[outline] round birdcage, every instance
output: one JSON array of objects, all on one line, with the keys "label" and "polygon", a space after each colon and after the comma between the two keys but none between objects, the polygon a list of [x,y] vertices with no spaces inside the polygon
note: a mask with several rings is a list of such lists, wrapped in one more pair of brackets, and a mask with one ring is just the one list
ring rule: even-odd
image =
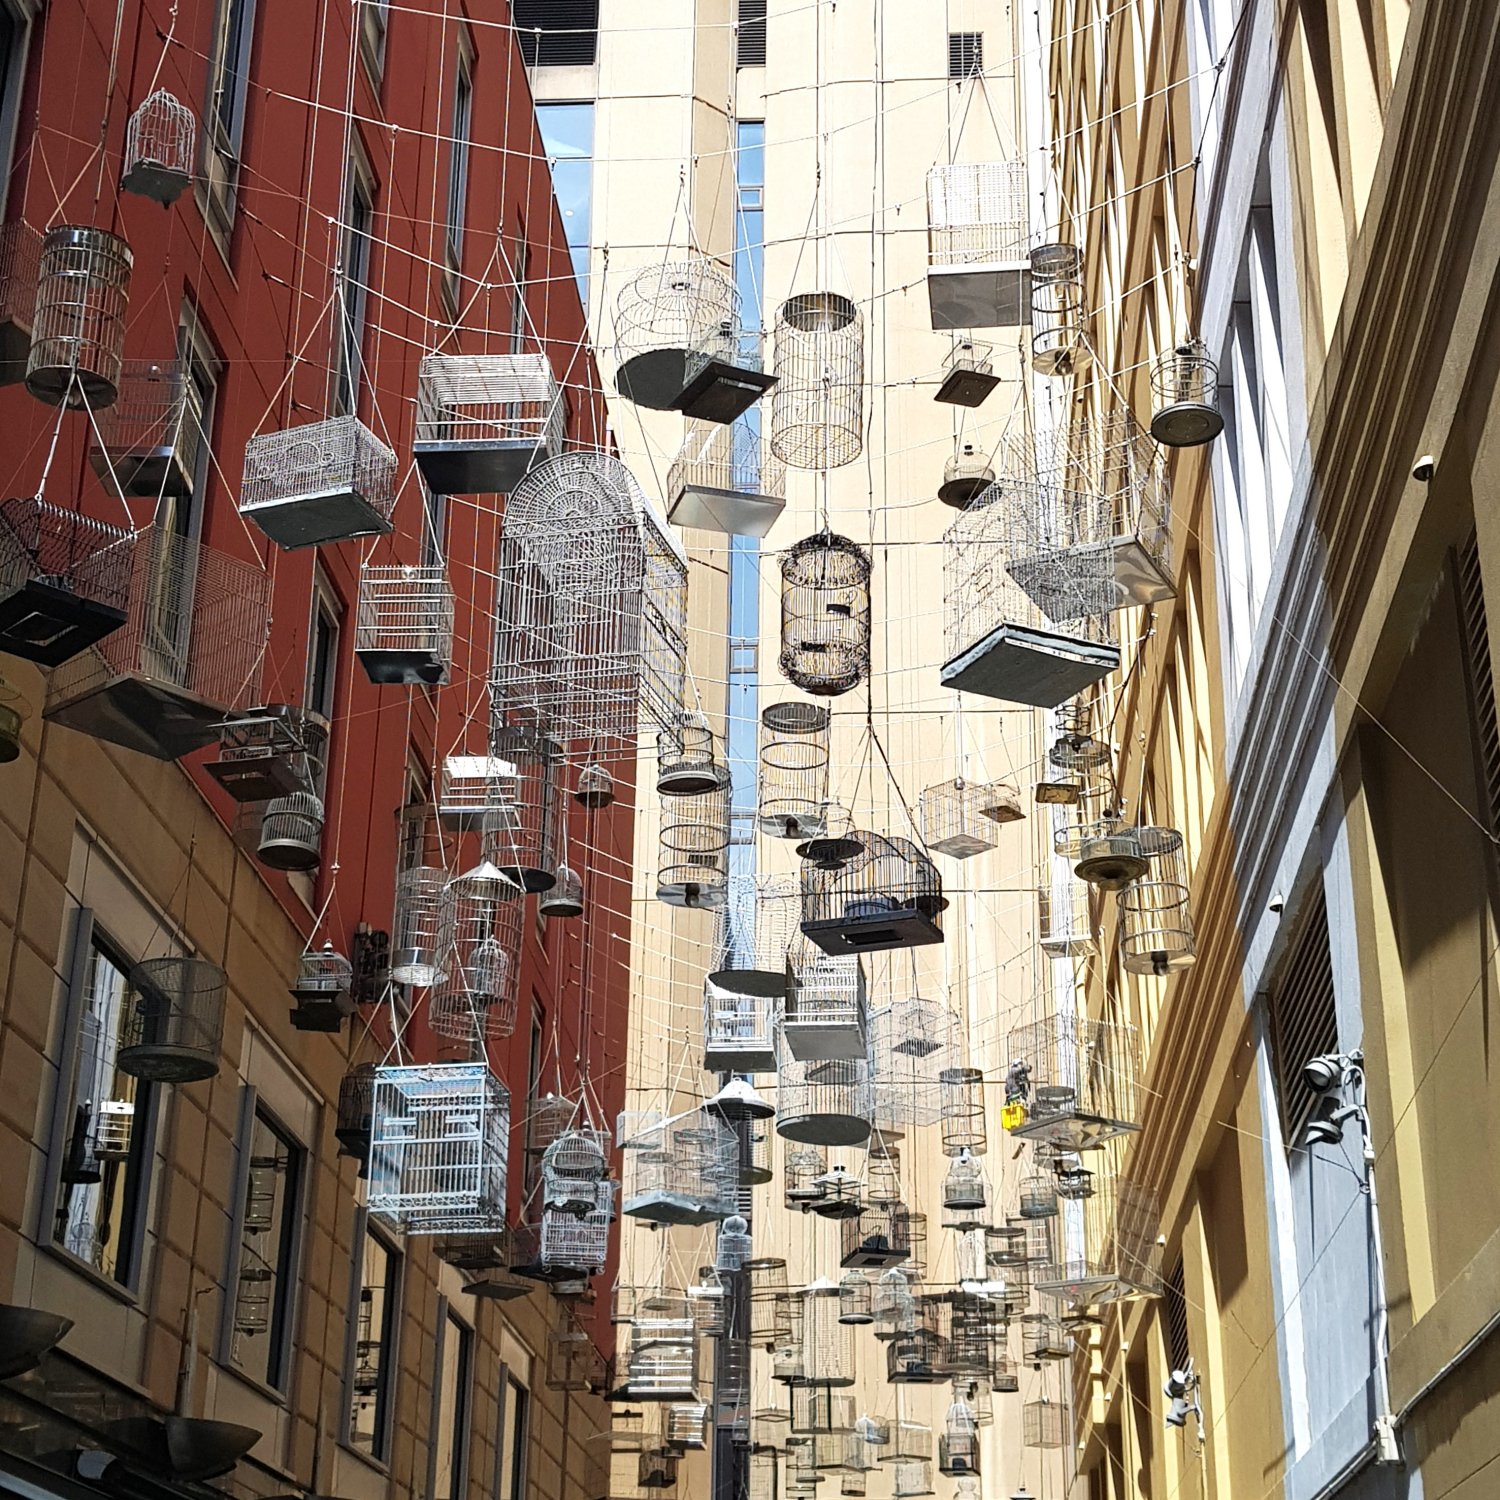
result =
[{"label": "round birdcage", "polygon": [[900,1150],[888,1140],[889,1132],[878,1131],[871,1136],[867,1157],[865,1180],[866,1196],[871,1203],[888,1204],[899,1202],[901,1198],[900,1165]]},{"label": "round birdcage", "polygon": [[793,701],[770,704],[761,712],[757,820],[759,830],[774,838],[807,840],[824,832],[824,808],[828,790],[830,711],[822,705]]},{"label": "round birdcage", "polygon": [[964,442],[945,463],[943,480],[938,489],[937,498],[944,504],[957,509],[964,509],[995,483],[995,470],[985,455],[976,451],[973,444]]},{"label": "round birdcage", "polygon": [[40,401],[55,406],[103,408],[114,404],[118,392],[133,253],[123,239],[95,227],[62,225],[48,231],[43,241],[26,377],[27,390]]},{"label": "round birdcage", "polygon": [[771,1161],[772,1134],[760,1121],[745,1121],[740,1124],[741,1144],[739,1182],[742,1187],[761,1186],[772,1181],[774,1174]]},{"label": "round birdcage", "polygon": [[821,831],[796,846],[798,856],[820,869],[829,870],[840,868],[861,853],[863,848],[853,824],[852,816],[846,807],[834,798],[823,803]]},{"label": "round birdcage", "polygon": [[778,382],[773,392],[769,439],[774,455],[793,467],[819,470],[836,468],[857,460],[863,448],[864,336],[862,316],[852,300],[836,293],[816,292],[791,296],[779,310],[775,335],[774,372]]},{"label": "round birdcage", "polygon": [[616,304],[616,388],[635,404],[657,410],[672,410],[688,382],[693,351],[703,345],[717,329],[738,319],[738,297],[732,282],[710,260],[697,255],[691,259],[647,267],[637,272],[621,291]]},{"label": "round birdcage", "polygon": [[983,1211],[987,1201],[987,1188],[982,1171],[969,1150],[963,1150],[954,1158],[942,1185],[942,1199],[945,1218],[960,1216],[967,1222],[968,1216]]},{"label": "round birdcage", "polygon": [[289,991],[295,1003],[290,1016],[293,1027],[303,1030],[333,1032],[339,1031],[344,1019],[355,1011],[352,997],[353,967],[351,962],[328,941],[320,951],[304,953]]},{"label": "round birdcage", "polygon": [[1145,827],[1138,830],[1139,843],[1148,863],[1145,873],[1118,893],[1119,939],[1122,966],[1129,972],[1163,977],[1171,972],[1192,966],[1196,960],[1196,943],[1189,904],[1190,892],[1182,837],[1176,829]]},{"label": "round birdcage", "polygon": [[1101,890],[1119,892],[1146,873],[1148,866],[1140,830],[1116,818],[1106,818],[1079,830],[1074,871],[1079,879]]},{"label": "round birdcage", "polygon": [[611,805],[615,799],[614,779],[606,767],[596,762],[591,762],[583,767],[579,774],[574,796],[579,804],[590,809],[602,809]]},{"label": "round birdcage", "polygon": [[451,885],[452,942],[444,978],[437,982],[429,1008],[429,1024],[435,1035],[470,1043],[501,1039],[515,1032],[520,954],[524,907],[518,900],[488,897],[477,884],[462,878]]},{"label": "round birdcage", "polygon": [[785,1149],[783,1161],[783,1190],[786,1207],[807,1211],[816,1203],[823,1193],[822,1179],[827,1171],[827,1160],[824,1152],[813,1147],[788,1144]]},{"label": "round birdcage", "polygon": [[830,1146],[858,1145],[868,1138],[871,1129],[867,1063],[857,1060],[820,1060],[804,1062],[785,1055],[778,1059],[778,1101],[777,1132],[785,1139],[807,1144]]},{"label": "round birdcage", "polygon": [[1041,375],[1066,378],[1087,362],[1082,251],[1074,245],[1054,242],[1037,247],[1031,251],[1031,286],[1032,366]]},{"label": "round birdcage", "polygon": [[366,1062],[355,1066],[341,1078],[336,1111],[335,1135],[339,1143],[339,1154],[355,1158],[363,1164],[368,1158],[371,1143],[372,1109],[377,1073],[376,1063]]},{"label": "round birdcage", "polygon": [[1194,447],[1211,441],[1223,432],[1224,422],[1218,407],[1218,368],[1202,340],[1193,337],[1158,357],[1152,372],[1153,414],[1150,426],[1151,435],[1161,445],[1171,447]]},{"label": "round birdcage", "polygon": [[818,697],[844,694],[866,679],[870,666],[871,603],[870,598],[871,559],[868,552],[849,539],[826,530],[795,543],[782,557],[781,632],[780,671],[797,687]]},{"label": "round birdcage", "polygon": [[195,1082],[217,1075],[228,977],[222,968],[203,959],[166,957],[144,960],[131,968],[129,979],[136,998],[129,1024],[129,1039],[118,1055],[119,1069],[135,1077],[168,1084]]},{"label": "round birdcage", "polygon": [[267,867],[278,870],[307,872],[317,869],[321,859],[321,841],[325,818],[324,806],[321,798],[309,792],[297,792],[268,802],[262,817],[257,857]]},{"label": "round birdcage", "polygon": [[913,1285],[926,1280],[928,1264],[928,1247],[927,1216],[924,1212],[915,1211],[898,1204],[895,1210],[895,1233],[906,1243],[907,1255],[904,1266]]},{"label": "round birdcage", "polygon": [[794,876],[757,877],[749,874],[730,876],[727,898],[716,921],[714,964],[708,977],[711,984],[732,995],[751,995],[774,1001],[785,994],[789,954],[797,937],[800,917],[800,887]]},{"label": "round birdcage", "polygon": [[778,1257],[758,1257],[746,1262],[743,1269],[748,1279],[749,1295],[748,1339],[757,1348],[769,1349],[785,1341],[791,1335],[791,1315],[785,1300],[788,1290],[787,1261]]},{"label": "round birdcage", "polygon": [[1056,1163],[1054,1171],[1056,1190],[1059,1199],[1071,1201],[1081,1201],[1092,1197],[1094,1193],[1094,1173],[1075,1158],[1060,1158]]},{"label": "round birdcage", "polygon": [[566,864],[558,867],[555,885],[539,897],[538,910],[543,917],[568,919],[582,916],[584,909],[583,890],[581,876]]},{"label": "round birdcage", "polygon": [[148,96],[129,118],[126,131],[121,189],[167,205],[173,203],[192,181],[196,139],[196,120],[192,110],[163,88]]},{"label": "round birdcage", "polygon": [[726,902],[728,889],[729,787],[725,786],[700,795],[663,797],[661,801],[660,851],[657,879],[657,898],[669,906],[692,909],[716,909]]},{"label": "round birdcage", "polygon": [[1030,1173],[1022,1179],[1019,1191],[1018,1212],[1023,1219],[1038,1220],[1055,1216],[1058,1211],[1058,1196],[1056,1178],[1048,1171]]},{"label": "round birdcage", "polygon": [[695,710],[682,710],[676,717],[676,722],[657,736],[658,756],[657,790],[659,794],[679,797],[705,794],[728,786],[730,779],[728,768],[717,757],[714,736],[705,715]]},{"label": "round birdcage", "polygon": [[873,1287],[867,1273],[858,1269],[851,1269],[840,1279],[840,1321],[846,1325],[861,1326],[873,1323]]},{"label": "round birdcage", "polygon": [[419,988],[437,984],[447,977],[452,946],[455,915],[453,896],[446,871],[438,867],[418,866],[402,871],[397,877],[390,970],[391,980]]},{"label": "round birdcage", "polygon": [[983,1073],[980,1069],[961,1067],[945,1069],[940,1077],[943,1094],[941,1127],[943,1152],[954,1157],[966,1150],[976,1155],[985,1153],[987,1142]]}]

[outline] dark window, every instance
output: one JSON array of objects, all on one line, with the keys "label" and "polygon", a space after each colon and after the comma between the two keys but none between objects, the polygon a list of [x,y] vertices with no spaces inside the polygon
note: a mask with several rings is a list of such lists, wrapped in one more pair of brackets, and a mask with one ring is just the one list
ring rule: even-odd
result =
[{"label": "dark window", "polygon": [[254,0],[219,0],[209,51],[210,70],[206,127],[204,134],[204,172],[211,214],[220,232],[227,230],[232,219],[240,160],[254,22]]},{"label": "dark window", "polygon": [[1481,801],[1492,832],[1500,829],[1500,730],[1477,534],[1472,534],[1458,554],[1457,581],[1475,741],[1476,769]]},{"label": "dark window", "polygon": [[955,79],[965,79],[983,72],[983,34],[978,32],[959,32],[948,34],[948,77]]},{"label": "dark window", "polygon": [[525,1500],[526,1455],[529,1413],[529,1392],[515,1377],[507,1372],[505,1396],[506,1407],[500,1470],[501,1500]]},{"label": "dark window", "polygon": [[342,272],[340,320],[334,395],[334,414],[352,415],[357,413],[362,373],[362,353],[370,264],[370,249],[374,216],[371,190],[356,167],[350,164],[350,184],[341,254]]},{"label": "dark window", "polygon": [[1316,879],[1299,916],[1295,938],[1269,993],[1269,1010],[1272,1050],[1285,1139],[1288,1149],[1301,1148],[1303,1132],[1319,1098],[1307,1087],[1302,1076],[1304,1065],[1313,1057],[1339,1050],[1327,908],[1322,884]]},{"label": "dark window", "polygon": [[586,66],[594,64],[597,54],[598,0],[513,0],[512,15],[524,61],[529,66]]},{"label": "dark window", "polygon": [[340,611],[331,591],[318,578],[315,582],[307,668],[306,707],[332,721],[335,711],[340,627]]},{"label": "dark window", "polygon": [[433,1500],[457,1500],[464,1493],[469,1424],[468,1415],[472,1332],[449,1310],[444,1319],[437,1377]]},{"label": "dark window", "polygon": [[355,1316],[354,1357],[350,1383],[349,1441],[353,1447],[378,1459],[386,1458],[389,1442],[391,1389],[395,1373],[392,1361],[401,1257],[368,1228],[363,1241]]},{"label": "dark window", "polygon": [[767,32],[767,0],[739,0],[737,15],[737,52],[736,61],[738,67],[764,66],[766,62]]},{"label": "dark window", "polygon": [[361,7],[360,38],[360,49],[366,65],[377,81],[383,69],[389,20],[389,0],[363,0]]},{"label": "dark window", "polygon": [[461,53],[456,67],[452,131],[450,146],[447,220],[447,253],[450,264],[456,273],[461,267],[463,237],[465,224],[472,116],[473,92],[469,61]]},{"label": "dark window", "polygon": [[1163,1334],[1168,1365],[1171,1370],[1183,1370],[1190,1356],[1190,1346],[1183,1260],[1180,1253],[1164,1285],[1163,1300]]}]

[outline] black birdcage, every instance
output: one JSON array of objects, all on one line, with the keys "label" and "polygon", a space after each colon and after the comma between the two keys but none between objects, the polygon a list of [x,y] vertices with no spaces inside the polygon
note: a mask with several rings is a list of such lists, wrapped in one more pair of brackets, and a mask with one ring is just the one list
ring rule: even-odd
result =
[{"label": "black birdcage", "polygon": [[339,1031],[344,1020],[355,1011],[352,995],[352,966],[347,958],[336,951],[330,941],[319,951],[305,953],[299,963],[298,973],[289,991],[295,1003],[290,1018],[295,1029],[331,1033]]},{"label": "black birdcage", "polygon": [[871,606],[871,559],[869,553],[851,540],[826,530],[795,543],[782,557],[782,642],[779,663],[783,675],[796,686],[815,696],[834,696],[847,692],[866,679],[870,666]]},{"label": "black birdcage", "polygon": [[367,1168],[371,1141],[373,1099],[376,1077],[376,1066],[372,1061],[354,1066],[341,1080],[337,1104],[335,1135],[339,1143],[339,1154],[359,1160],[362,1176]]},{"label": "black birdcage", "polygon": [[861,846],[860,853],[837,869],[827,870],[805,862],[802,872],[803,890],[802,932],[830,955],[877,951],[939,943],[943,940],[939,917],[948,904],[943,896],[941,878],[932,862],[909,840],[862,831],[855,835]]},{"label": "black birdcage", "polygon": [[199,958],[167,958],[145,959],[130,971],[130,983],[136,995],[128,1044],[119,1052],[118,1067],[135,1077],[165,1083],[188,1083],[213,1077],[218,1071],[227,978],[223,968]]},{"label": "black birdcage", "polygon": [[847,1219],[842,1226],[842,1246],[841,1265],[846,1268],[885,1269],[906,1262],[910,1257],[909,1216],[901,1202],[867,1203],[857,1217]]}]

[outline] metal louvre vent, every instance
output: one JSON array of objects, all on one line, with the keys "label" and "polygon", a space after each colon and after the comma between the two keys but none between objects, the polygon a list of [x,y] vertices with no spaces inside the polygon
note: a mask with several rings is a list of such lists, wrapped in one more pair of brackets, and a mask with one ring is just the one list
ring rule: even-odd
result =
[{"label": "metal louvre vent", "polygon": [[1302,1069],[1311,1058],[1338,1050],[1338,1036],[1326,902],[1321,883],[1309,895],[1295,940],[1269,995],[1272,1052],[1287,1148],[1299,1147],[1305,1127],[1314,1110],[1318,1098],[1303,1082]]},{"label": "metal louvre vent", "polygon": [[948,34],[948,76],[953,79],[969,78],[983,72],[983,34],[979,32],[957,32]]},{"label": "metal louvre vent", "polygon": [[1477,535],[1473,532],[1458,553],[1457,582],[1471,699],[1472,717],[1480,792],[1492,832],[1500,825],[1500,728]]},{"label": "metal louvre vent", "polygon": [[1183,1260],[1179,1254],[1166,1281],[1163,1291],[1163,1334],[1169,1369],[1183,1370],[1190,1356],[1190,1346]]},{"label": "metal louvre vent", "polygon": [[512,0],[512,19],[526,66],[592,66],[597,58],[599,0]]},{"label": "metal louvre vent", "polygon": [[741,68],[765,65],[767,52],[767,0],[739,0],[737,14],[737,46],[736,65]]}]

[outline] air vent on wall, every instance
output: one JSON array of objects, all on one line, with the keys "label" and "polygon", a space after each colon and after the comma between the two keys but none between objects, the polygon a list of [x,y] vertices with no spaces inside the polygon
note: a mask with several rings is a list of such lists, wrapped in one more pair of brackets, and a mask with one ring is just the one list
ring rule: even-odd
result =
[{"label": "air vent on wall", "polygon": [[592,66],[597,58],[599,0],[512,0],[512,17],[524,61],[529,66]]},{"label": "air vent on wall", "polygon": [[948,76],[953,79],[965,79],[983,72],[983,34],[978,32],[956,32],[948,35]]}]

